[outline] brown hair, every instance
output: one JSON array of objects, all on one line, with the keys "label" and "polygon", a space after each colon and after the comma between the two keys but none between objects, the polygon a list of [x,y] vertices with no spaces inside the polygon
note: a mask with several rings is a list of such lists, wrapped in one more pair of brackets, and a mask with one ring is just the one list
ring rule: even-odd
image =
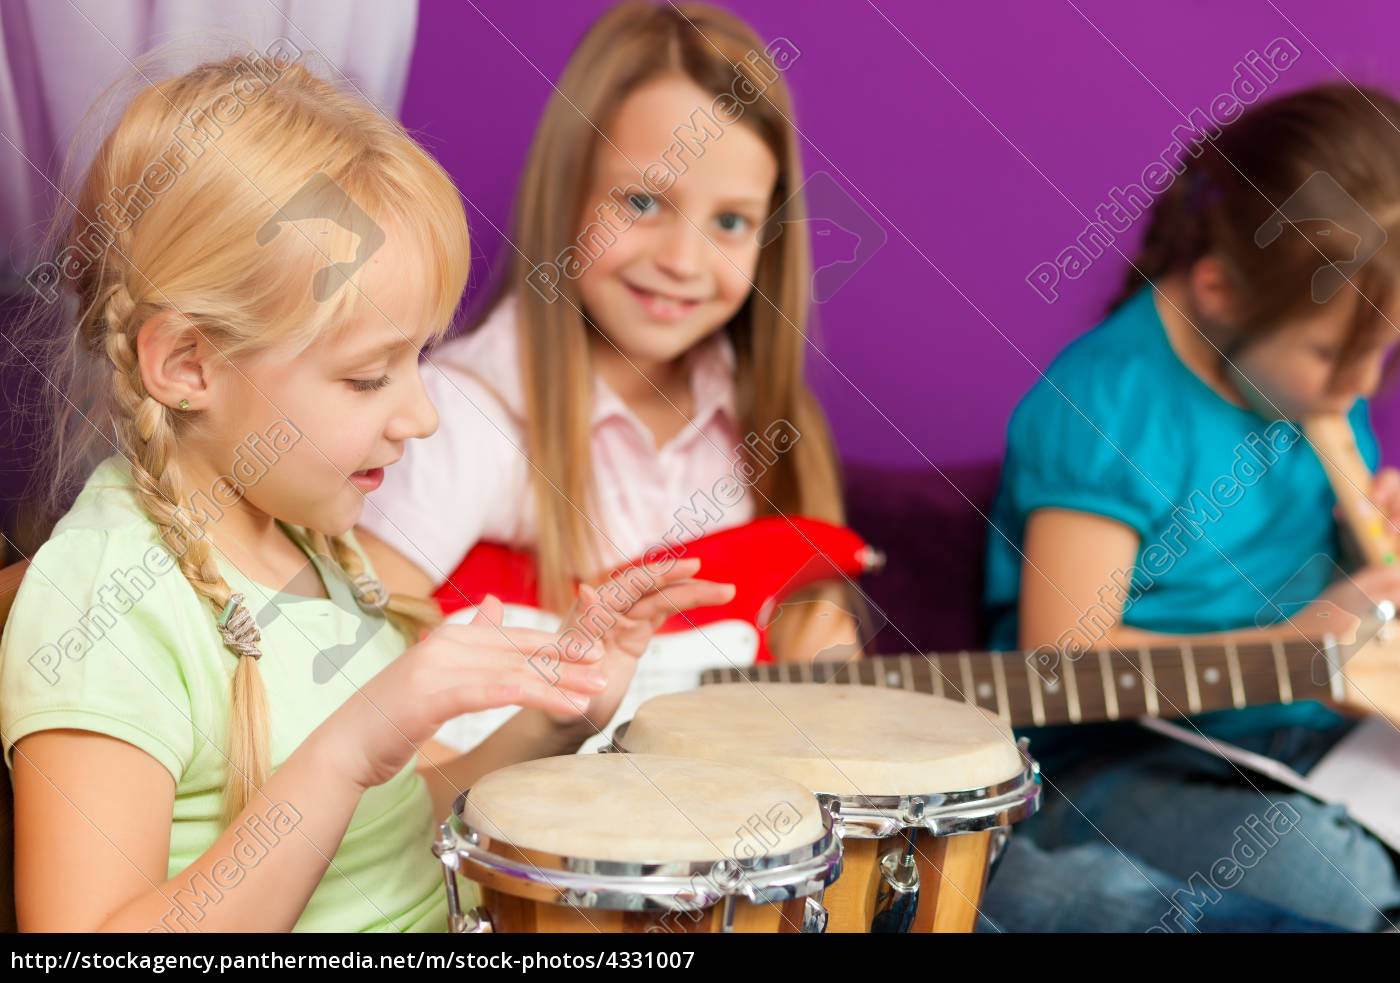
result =
[{"label": "brown hair", "polygon": [[[560,282],[561,302],[551,303],[529,286],[528,275],[537,264],[551,263],[575,237],[592,175],[578,163],[591,160],[600,137],[591,120],[606,121],[630,92],[656,76],[678,72],[715,96],[730,90],[738,73],[762,93],[744,112],[740,122],[761,137],[780,165],[771,208],[786,208],[776,220],[801,221],[806,215],[790,95],[757,35],[737,15],[703,4],[656,5],[629,1],[611,8],[590,28],[573,53],[539,123],[520,182],[512,222],[515,256],[477,323],[506,295],[516,295],[532,486],[539,522],[538,564],[542,604],[561,611],[572,596],[574,578],[591,579],[600,573],[596,537],[588,520],[592,475],[589,426],[592,385],[585,320],[575,282]],[[759,432],[780,419],[790,422],[802,436],[772,467],[754,460],[758,512],[800,513],[840,523],[843,513],[836,459],[823,412],[803,378],[803,360],[809,311],[810,249],[804,236],[785,233],[761,248],[751,296],[725,328],[736,351],[736,390],[741,432]],[[750,62],[764,58],[766,79]],[[739,450],[752,459],[752,447]]]},{"label": "brown hair", "polygon": [[[1386,322],[1383,313],[1400,269],[1395,247],[1400,231],[1400,103],[1382,91],[1339,83],[1315,86],[1261,103],[1227,126],[1213,139],[1202,138],[1190,148],[1184,169],[1154,205],[1144,243],[1112,308],[1120,306],[1146,283],[1187,269],[1207,254],[1221,261],[1233,292],[1235,324],[1202,326],[1226,359],[1318,303],[1313,277],[1321,270],[1342,290],[1355,290],[1362,295],[1347,339],[1336,362],[1343,367]],[[1323,235],[1308,235],[1309,219],[1323,219],[1328,226]],[[1369,251],[1384,235],[1385,243],[1367,259],[1359,250]],[[1358,271],[1347,265],[1355,258],[1363,263]],[[1329,234],[1339,226],[1347,235]]]},{"label": "brown hair", "polygon": [[[135,341],[143,323],[165,317],[179,330],[198,331],[229,360],[283,343],[295,351],[332,334],[356,314],[364,265],[324,304],[313,296],[314,275],[330,255],[352,255],[362,238],[339,224],[313,242],[301,235],[281,234],[264,245],[258,230],[319,174],[329,178],[366,214],[409,230],[427,265],[433,323],[446,330],[465,284],[469,254],[465,212],[448,175],[392,120],[293,61],[270,78],[250,69],[246,58],[234,56],[143,87],[121,114],[87,167],[70,214],[56,219],[51,256],[88,257],[67,283],[66,333],[49,369],[58,416],[51,426],[53,457],[45,514],[52,518],[96,461],[112,453],[114,432],[142,504],[177,558],[180,571],[218,619],[232,594],[188,497],[193,491],[182,476],[180,443],[201,426],[199,412],[170,409],[145,391]],[[224,808],[226,822],[239,814],[270,772],[267,707],[256,647],[229,643],[238,661],[232,682]],[[383,600],[381,586],[366,577],[365,562],[346,536],[307,530],[312,547],[338,562],[367,604]],[[410,597],[389,597],[385,612],[411,642],[436,621],[436,608]],[[201,153],[172,156],[173,140],[220,103],[226,123]],[[111,221],[113,189],[138,190],[161,161],[167,168],[154,187],[127,200],[124,223]]]}]

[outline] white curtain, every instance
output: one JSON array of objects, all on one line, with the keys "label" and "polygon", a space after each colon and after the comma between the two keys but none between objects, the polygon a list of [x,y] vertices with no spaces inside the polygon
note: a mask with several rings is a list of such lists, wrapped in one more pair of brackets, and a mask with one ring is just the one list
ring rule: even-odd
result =
[{"label": "white curtain", "polygon": [[236,53],[265,52],[279,37],[321,57],[318,70],[356,89],[388,115],[397,116],[401,105],[417,23],[417,0],[0,0],[0,291],[15,292],[37,259],[36,249],[56,193],[53,189],[82,116],[113,82],[132,72],[132,62],[162,44],[161,74],[179,72],[206,59]]}]

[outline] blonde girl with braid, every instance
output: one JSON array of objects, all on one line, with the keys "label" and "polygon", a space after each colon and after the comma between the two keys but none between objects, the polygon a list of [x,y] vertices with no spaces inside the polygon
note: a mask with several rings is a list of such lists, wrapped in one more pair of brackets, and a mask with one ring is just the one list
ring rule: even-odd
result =
[{"label": "blonde girl with braid", "polygon": [[[674,563],[635,604],[606,592],[583,597],[616,613],[613,626],[542,673],[532,656],[559,649],[556,635],[500,626],[500,605],[488,601],[472,625],[435,625],[431,609],[385,593],[351,532],[382,472],[438,424],[419,372],[418,351],[448,325],[468,275],[468,233],[460,197],[441,168],[393,121],[292,61],[259,72],[233,57],[142,88],[99,147],[59,223],[47,299],[28,327],[59,314],[67,332],[45,369],[65,414],[54,421],[50,504],[63,512],[26,572],[0,646],[0,730],[15,789],[17,913],[21,930],[442,931],[447,905],[429,839],[455,794],[479,775],[516,760],[574,751],[585,738],[610,674],[640,654],[655,626],[676,608],[727,600],[731,588],[692,580],[697,564]],[[511,703],[525,708],[471,753],[425,768],[416,752],[446,719]]]}]

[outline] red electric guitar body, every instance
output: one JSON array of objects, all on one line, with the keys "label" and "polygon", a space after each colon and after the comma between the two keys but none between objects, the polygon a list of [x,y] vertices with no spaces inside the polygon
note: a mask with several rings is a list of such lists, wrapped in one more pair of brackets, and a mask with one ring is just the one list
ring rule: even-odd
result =
[{"label": "red electric guitar body", "polygon": [[[756,662],[774,661],[767,645],[767,629],[778,604],[789,594],[826,579],[854,577],[878,567],[882,557],[852,530],[823,521],[802,517],[769,516],[672,546],[670,551],[675,557],[701,560],[700,579],[736,585],[736,597],[725,605],[694,609],[673,616],[659,629],[662,634],[694,630],[719,621],[738,620],[754,625],[760,635]],[[492,543],[477,544],[434,595],[445,615],[479,604],[489,593],[506,604],[538,608],[538,588],[533,553]],[[638,558],[613,570],[613,576],[644,561]],[[664,556],[658,549],[653,558]]]},{"label": "red electric guitar body", "polygon": [[[601,734],[583,746],[588,751],[608,741],[613,725],[630,719],[638,705],[653,696],[695,688],[706,669],[730,669],[774,660],[768,646],[768,630],[781,603],[790,594],[824,580],[852,578],[881,566],[884,558],[850,529],[805,517],[771,516],[663,548],[678,558],[700,558],[699,578],[736,585],[736,596],[727,604],[688,610],[668,619],[652,641],[612,722],[594,721]],[[484,597],[494,594],[505,606],[506,624],[552,631],[559,627],[558,615],[539,609],[536,569],[532,553],[491,543],[478,544],[434,594],[448,620],[467,620]],[[462,750],[472,748],[515,712],[514,707],[461,717],[446,724],[437,739]],[[617,567],[615,575],[644,561],[640,558]],[[663,558],[661,551],[653,550],[652,561]]]}]

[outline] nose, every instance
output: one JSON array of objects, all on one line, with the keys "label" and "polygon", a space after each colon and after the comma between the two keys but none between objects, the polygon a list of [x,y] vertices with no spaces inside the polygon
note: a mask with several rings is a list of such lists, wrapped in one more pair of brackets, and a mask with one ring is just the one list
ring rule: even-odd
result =
[{"label": "nose", "polygon": [[391,419],[386,429],[386,438],[398,442],[412,438],[424,438],[432,435],[438,428],[439,416],[427,392],[422,375],[423,370],[420,366],[412,372],[412,380],[406,388],[404,401]]},{"label": "nose", "polygon": [[1363,356],[1339,371],[1333,387],[1335,392],[1366,397],[1370,397],[1378,387],[1384,369],[1385,359],[1381,354]]},{"label": "nose", "polygon": [[689,217],[677,215],[662,233],[654,255],[655,262],[662,271],[678,279],[690,279],[702,273],[704,252],[709,246],[708,238]]}]

